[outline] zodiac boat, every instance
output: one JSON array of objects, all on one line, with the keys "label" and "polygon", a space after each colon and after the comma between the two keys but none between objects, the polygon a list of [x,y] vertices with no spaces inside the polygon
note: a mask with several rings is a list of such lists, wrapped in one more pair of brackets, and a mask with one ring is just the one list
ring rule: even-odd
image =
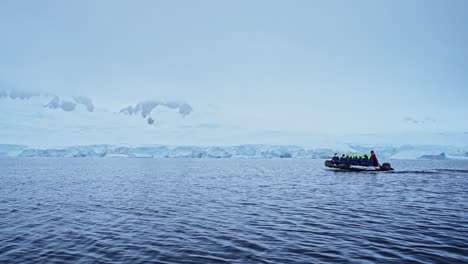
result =
[{"label": "zodiac boat", "polygon": [[349,171],[359,172],[370,171],[392,171],[394,170],[389,163],[384,163],[380,166],[364,166],[356,165],[342,164],[335,162],[331,160],[326,160],[325,162],[325,166],[329,168],[340,170]]}]

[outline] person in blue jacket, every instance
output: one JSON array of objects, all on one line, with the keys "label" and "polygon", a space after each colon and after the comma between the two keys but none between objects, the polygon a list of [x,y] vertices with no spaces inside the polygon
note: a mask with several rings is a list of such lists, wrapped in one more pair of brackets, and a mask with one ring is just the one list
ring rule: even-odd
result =
[{"label": "person in blue jacket", "polygon": [[339,155],[336,153],[335,153],[332,159],[332,162],[338,164],[340,160],[339,159]]},{"label": "person in blue jacket", "polygon": [[341,158],[340,159],[339,163],[344,165],[347,164],[347,159],[345,155],[346,154],[342,154]]},{"label": "person in blue jacket", "polygon": [[367,155],[361,155],[360,158],[360,163],[359,165],[363,166],[367,166]]}]

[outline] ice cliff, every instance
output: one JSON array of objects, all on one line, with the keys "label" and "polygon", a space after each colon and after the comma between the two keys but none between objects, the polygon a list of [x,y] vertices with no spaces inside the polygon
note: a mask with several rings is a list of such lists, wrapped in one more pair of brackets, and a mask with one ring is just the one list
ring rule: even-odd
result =
[{"label": "ice cliff", "polygon": [[250,145],[228,146],[171,146],[165,145],[137,146],[96,145],[74,146],[59,148],[32,148],[22,145],[0,144],[0,156],[13,157],[118,157],[141,158],[296,158],[317,159],[328,158],[332,156],[335,151],[339,153],[369,153],[371,149],[376,151],[379,158],[390,159],[415,159],[425,155],[437,155],[444,152],[448,158],[466,158],[467,147],[441,146],[413,146],[409,145],[395,146],[390,145],[373,147],[360,145],[350,145],[346,147],[347,151],[343,151],[331,149],[319,149],[307,148],[291,145]]}]

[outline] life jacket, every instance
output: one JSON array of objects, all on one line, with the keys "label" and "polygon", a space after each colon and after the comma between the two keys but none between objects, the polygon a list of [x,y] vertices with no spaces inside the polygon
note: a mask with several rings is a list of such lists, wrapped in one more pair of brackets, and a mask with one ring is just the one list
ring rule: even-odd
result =
[{"label": "life jacket", "polygon": [[338,163],[339,162],[339,158],[338,154],[335,154],[333,158],[332,157],[332,161]]},{"label": "life jacket", "polygon": [[355,155],[352,160],[352,165],[358,165],[359,163],[359,159],[357,155]]},{"label": "life jacket", "polygon": [[347,162],[347,158],[343,155],[340,159],[340,161],[339,159],[340,164],[346,164]]}]

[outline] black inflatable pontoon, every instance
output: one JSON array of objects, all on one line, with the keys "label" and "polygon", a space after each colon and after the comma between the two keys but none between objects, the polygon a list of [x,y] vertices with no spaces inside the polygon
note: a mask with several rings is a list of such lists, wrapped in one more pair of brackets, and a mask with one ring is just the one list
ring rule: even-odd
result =
[{"label": "black inflatable pontoon", "polygon": [[380,166],[376,167],[372,166],[365,166],[353,165],[341,164],[333,162],[330,160],[326,160],[325,162],[325,166],[329,168],[341,170],[350,171],[360,172],[365,171],[392,171],[394,170],[389,163],[385,163]]}]

